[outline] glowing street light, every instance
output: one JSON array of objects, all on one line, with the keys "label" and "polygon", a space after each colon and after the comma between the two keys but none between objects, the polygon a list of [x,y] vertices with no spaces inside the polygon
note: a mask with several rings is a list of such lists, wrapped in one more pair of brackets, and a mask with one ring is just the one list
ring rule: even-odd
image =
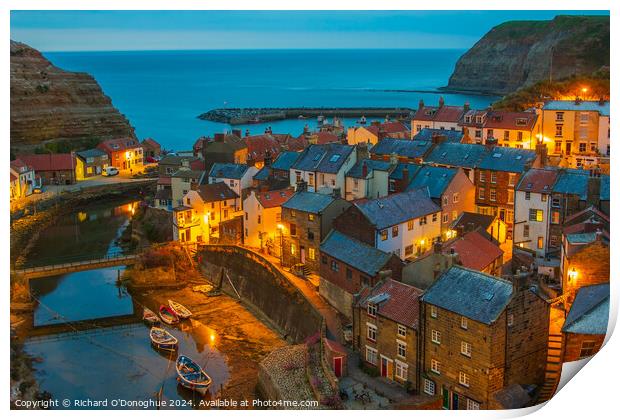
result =
[{"label": "glowing street light", "polygon": [[576,280],[578,276],[578,272],[577,271],[574,267],[569,270],[569,280],[574,283]]}]

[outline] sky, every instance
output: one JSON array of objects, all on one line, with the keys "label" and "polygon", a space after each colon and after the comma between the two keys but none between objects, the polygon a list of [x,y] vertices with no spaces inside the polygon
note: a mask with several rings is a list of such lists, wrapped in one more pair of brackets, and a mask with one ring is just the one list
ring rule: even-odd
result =
[{"label": "sky", "polygon": [[599,11],[481,11],[149,11],[11,11],[11,39],[25,43],[44,52],[63,51],[179,50],[240,49],[313,49],[388,48],[402,49],[435,48],[467,49],[494,26],[508,20],[547,20],[559,14],[604,14]]}]

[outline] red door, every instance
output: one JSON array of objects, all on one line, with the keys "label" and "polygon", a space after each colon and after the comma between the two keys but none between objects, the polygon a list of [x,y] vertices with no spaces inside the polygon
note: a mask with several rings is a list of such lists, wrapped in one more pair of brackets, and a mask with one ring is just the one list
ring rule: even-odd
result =
[{"label": "red door", "polygon": [[337,377],[341,377],[342,373],[342,368],[343,358],[341,357],[334,357],[333,362],[334,360],[334,368],[335,376]]}]

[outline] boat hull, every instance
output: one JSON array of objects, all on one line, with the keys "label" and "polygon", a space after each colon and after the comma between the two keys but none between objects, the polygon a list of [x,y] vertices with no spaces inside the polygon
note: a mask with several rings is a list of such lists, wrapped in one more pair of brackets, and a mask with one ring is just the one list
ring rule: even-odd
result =
[{"label": "boat hull", "polygon": [[179,322],[179,319],[174,311],[170,308],[163,305],[160,308],[159,313],[161,320],[167,324],[171,324],[169,325],[175,324]]},{"label": "boat hull", "polygon": [[199,393],[203,395],[205,394],[211,385],[212,380],[200,366],[186,356],[179,356],[176,363],[177,379],[178,383],[185,388]]}]

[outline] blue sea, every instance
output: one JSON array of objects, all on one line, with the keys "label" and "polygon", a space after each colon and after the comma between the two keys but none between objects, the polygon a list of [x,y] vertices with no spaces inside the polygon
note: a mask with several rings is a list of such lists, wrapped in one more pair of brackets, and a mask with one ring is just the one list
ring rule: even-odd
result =
[{"label": "blue sea", "polygon": [[[188,150],[199,136],[208,135],[230,129],[229,125],[200,120],[196,116],[213,108],[228,107],[295,107],[299,106],[350,107],[402,106],[416,108],[421,98],[428,104],[436,104],[442,94],[447,104],[461,105],[467,101],[474,107],[486,107],[497,98],[485,96],[439,93],[436,88],[445,86],[457,60],[463,54],[463,50],[359,50],[256,50],[200,51],[76,52],[50,52],[43,54],[57,66],[70,71],[84,71],[94,76],[113,103],[129,120],[134,127],[139,138],[152,137],[168,150]],[[289,120],[238,127],[256,134],[262,133],[268,124],[276,133],[300,134],[305,124],[316,125],[316,121],[304,120]],[[352,119],[344,121],[346,125],[355,123]]]}]

